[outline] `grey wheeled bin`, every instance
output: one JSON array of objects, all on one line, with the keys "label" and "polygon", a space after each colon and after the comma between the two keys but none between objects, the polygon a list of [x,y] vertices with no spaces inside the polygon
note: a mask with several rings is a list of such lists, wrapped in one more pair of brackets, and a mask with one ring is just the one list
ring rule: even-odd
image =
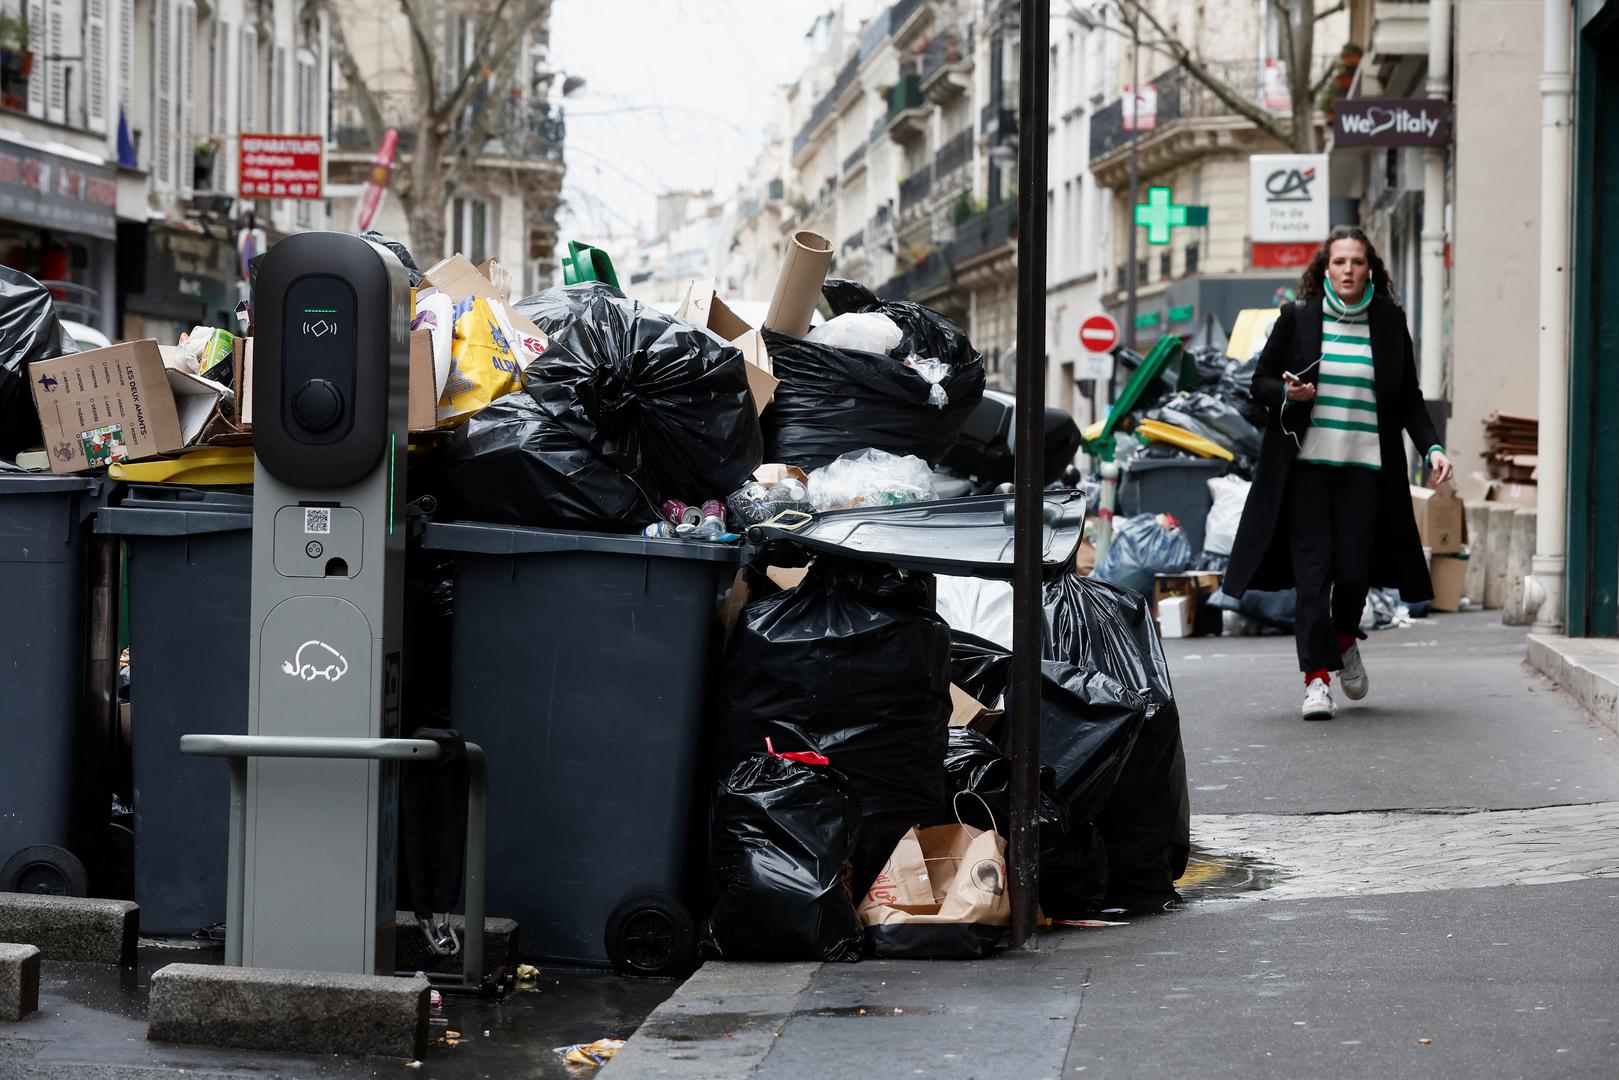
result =
[{"label": "grey wheeled bin", "polygon": [[449,664],[452,722],[487,752],[490,790],[487,887],[488,911],[519,920],[523,952],[537,959],[601,966],[650,977],[683,974],[694,961],[697,927],[693,907],[701,878],[709,676],[719,648],[715,601],[736,572],[740,551],[731,545],[457,523],[428,526],[422,545],[452,555],[454,583],[450,655],[437,658],[414,656],[408,662]]},{"label": "grey wheeled bin", "polygon": [[143,933],[187,936],[225,921],[230,789],[228,773],[209,760],[180,754],[179,735],[202,731],[241,735],[247,732],[252,495],[228,490],[146,485],[130,488],[118,502],[99,513],[96,531],[120,536],[125,547],[129,626],[134,832],[134,899],[140,904]]},{"label": "grey wheeled bin", "polygon": [[1186,458],[1182,457],[1159,458],[1142,455],[1131,460],[1125,468],[1118,494],[1120,516],[1167,513],[1176,517],[1191,546],[1194,556],[1202,554],[1208,513],[1212,505],[1212,498],[1207,485],[1208,480],[1225,475],[1229,470],[1229,463],[1221,459]]},{"label": "grey wheeled bin", "polygon": [[[87,538],[102,481],[92,477],[39,475],[10,471],[0,473],[0,592],[6,608],[0,620],[0,734],[7,751],[0,763],[0,890],[86,896],[89,883],[85,863],[73,849],[84,837],[75,835],[80,799],[100,798],[101,794],[78,790],[76,773],[82,749],[81,704],[84,692]],[[110,793],[96,807],[105,822]]]}]

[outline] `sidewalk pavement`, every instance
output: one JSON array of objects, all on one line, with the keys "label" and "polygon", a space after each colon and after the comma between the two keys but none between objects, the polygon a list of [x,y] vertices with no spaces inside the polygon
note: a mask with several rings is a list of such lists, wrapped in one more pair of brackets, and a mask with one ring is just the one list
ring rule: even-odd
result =
[{"label": "sidewalk pavement", "polygon": [[1610,931],[1619,889],[1619,855],[1609,842],[1619,813],[1619,736],[1593,722],[1524,665],[1525,636],[1484,613],[1428,619],[1364,643],[1373,694],[1324,725],[1296,719],[1301,690],[1289,638],[1183,640],[1168,643],[1193,789],[1193,830],[1203,899],[1116,928],[1047,930],[1032,948],[980,963],[864,962],[854,966],[708,964],[650,1016],[603,1078],[892,1076],[989,1077],[1611,1077],[1619,1054],[1619,938]]}]

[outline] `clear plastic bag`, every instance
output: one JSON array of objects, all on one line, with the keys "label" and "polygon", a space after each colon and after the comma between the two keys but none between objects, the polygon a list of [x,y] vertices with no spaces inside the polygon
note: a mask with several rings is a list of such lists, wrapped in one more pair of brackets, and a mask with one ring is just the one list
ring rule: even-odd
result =
[{"label": "clear plastic bag", "polygon": [[898,347],[903,339],[903,333],[897,323],[887,315],[880,312],[846,312],[811,330],[806,336],[806,340],[838,348],[887,354]]},{"label": "clear plastic bag", "polygon": [[872,447],[841,456],[828,465],[809,474],[808,498],[817,511],[854,507],[894,505],[922,501],[932,501],[938,498],[932,482],[932,472],[926,462],[915,456],[898,456]]},{"label": "clear plastic bag", "polygon": [[809,500],[807,484],[795,477],[789,477],[773,484],[766,484],[756,480],[750,482],[731,494],[726,501],[726,508],[734,524],[740,529],[767,522],[785,511],[794,510],[812,514],[816,508]]},{"label": "clear plastic bag", "polygon": [[912,354],[903,361],[905,365],[917,371],[929,384],[929,404],[942,409],[949,405],[949,396],[941,384],[950,373],[950,367],[941,360],[925,358]]}]

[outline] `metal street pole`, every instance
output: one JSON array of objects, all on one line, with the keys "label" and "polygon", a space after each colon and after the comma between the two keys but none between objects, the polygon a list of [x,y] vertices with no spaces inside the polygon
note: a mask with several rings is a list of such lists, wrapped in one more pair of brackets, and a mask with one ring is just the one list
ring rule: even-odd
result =
[{"label": "metal street pole", "polygon": [[1035,932],[1038,897],[1038,839],[1036,811],[1040,771],[1041,663],[1044,625],[1042,580],[1044,439],[1047,248],[1046,212],[1049,105],[1050,0],[1021,0],[1018,225],[1017,362],[1016,377],[1014,511],[1014,583],[1010,821],[1008,852],[1013,948],[1024,946]]},{"label": "metal street pole", "polygon": [[1138,278],[1137,233],[1134,215],[1139,198],[1139,163],[1138,148],[1140,127],[1139,62],[1140,43],[1138,26],[1139,12],[1132,4],[1129,10],[1129,21],[1132,43],[1131,119],[1129,170],[1129,198],[1126,210],[1126,221],[1128,233],[1127,291],[1124,336],[1126,346],[1135,352],[1137,343],[1136,330]]}]

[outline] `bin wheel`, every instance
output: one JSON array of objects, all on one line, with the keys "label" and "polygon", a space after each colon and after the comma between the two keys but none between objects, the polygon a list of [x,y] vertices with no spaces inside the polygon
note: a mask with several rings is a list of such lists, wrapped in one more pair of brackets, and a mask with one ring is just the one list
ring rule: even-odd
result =
[{"label": "bin wheel", "polygon": [[697,930],[695,921],[685,905],[667,893],[647,889],[627,895],[614,909],[606,922],[605,947],[614,970],[620,974],[642,977],[681,977],[688,973],[696,962]]},{"label": "bin wheel", "polygon": [[88,875],[83,863],[72,852],[54,845],[36,845],[22,849],[10,857],[0,869],[0,891],[75,897],[88,897]]}]

